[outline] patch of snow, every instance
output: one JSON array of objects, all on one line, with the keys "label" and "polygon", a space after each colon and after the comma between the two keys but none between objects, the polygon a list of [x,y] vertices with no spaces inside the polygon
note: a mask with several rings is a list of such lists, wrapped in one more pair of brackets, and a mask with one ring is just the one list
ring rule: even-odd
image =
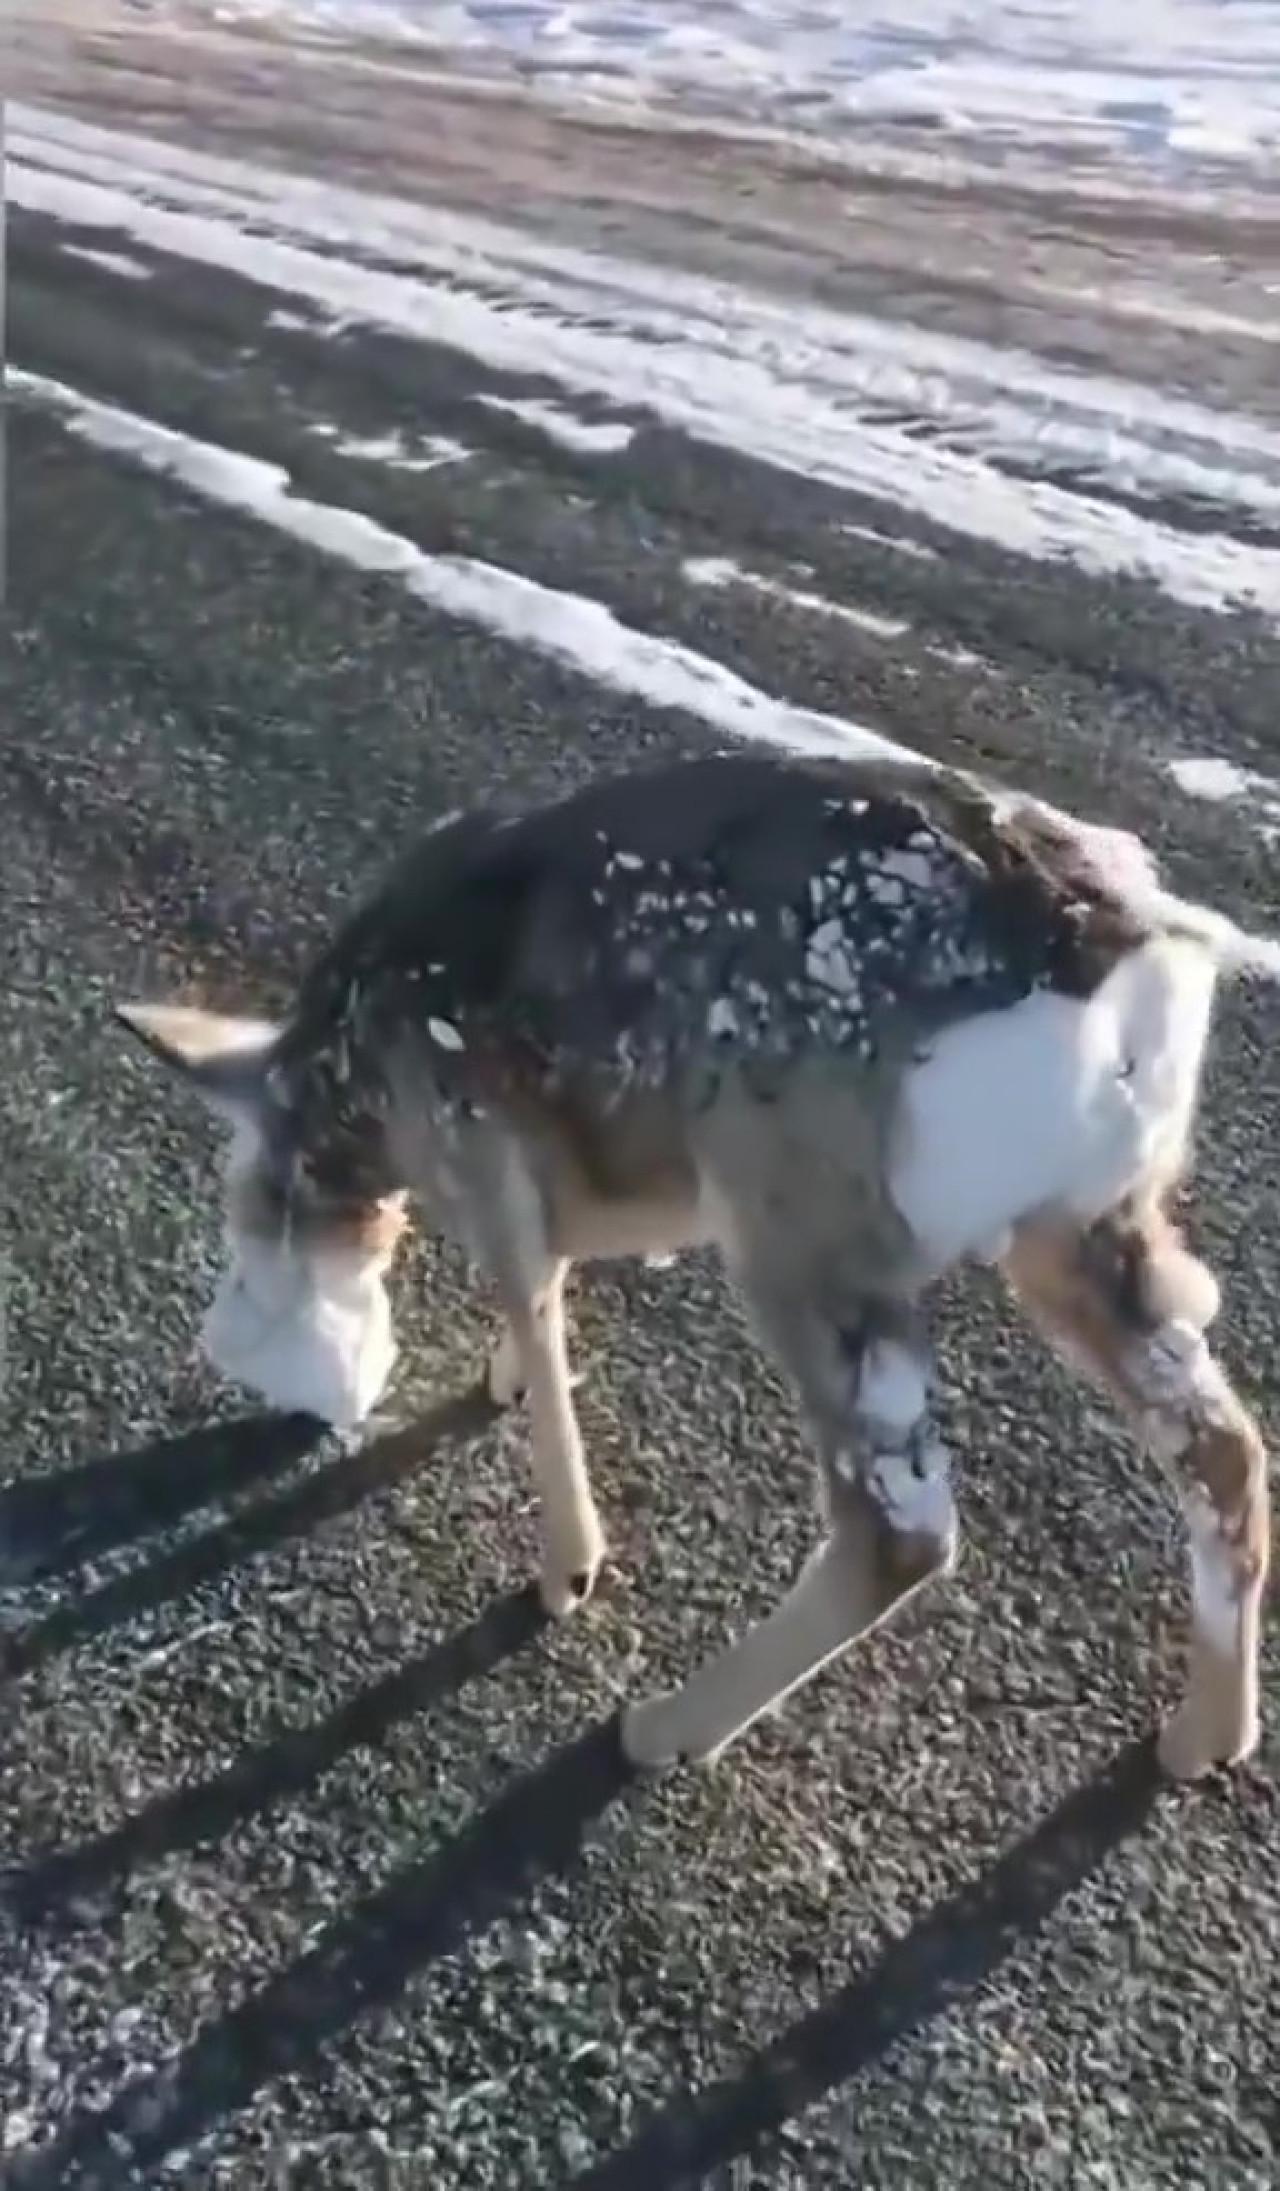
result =
[{"label": "patch of snow", "polygon": [[990,660],[973,650],[964,647],[931,643],[929,651],[937,659],[957,668],[979,670],[985,673],[995,674],[994,666]]},{"label": "patch of snow", "polygon": [[1249,773],[1227,759],[1216,757],[1188,757],[1168,762],[1169,771],[1181,789],[1189,795],[1213,801],[1231,800],[1244,795],[1249,786]]},{"label": "patch of snow", "polygon": [[[804,611],[848,622],[886,640],[895,640],[915,631],[909,621],[831,600],[826,596],[791,587],[753,572],[729,558],[708,557],[687,559],[683,566],[684,575],[696,584],[716,588],[738,585],[774,597]],[[993,665],[985,658],[964,647],[915,637],[915,650],[919,654],[954,667],[993,673]],[[918,675],[918,664],[904,659],[897,666],[906,676]]]},{"label": "patch of snow", "polygon": [[1268,842],[1280,838],[1280,781],[1244,767],[1221,756],[1188,756],[1169,760],[1166,764],[1170,775],[1186,795],[1218,804],[1247,806],[1249,821]]},{"label": "patch of snow", "polygon": [[64,242],[61,247],[65,254],[93,264],[122,278],[134,280],[150,280],[152,269],[132,256],[122,253]]},{"label": "patch of snow", "polygon": [[823,595],[792,587],[750,571],[729,558],[688,558],[683,565],[684,574],[693,584],[715,588],[737,586],[773,597],[792,606],[812,613],[845,621],[884,639],[896,639],[912,629],[907,621],[834,601]]},{"label": "patch of snow", "polygon": [[[1280,551],[1232,529],[1280,521],[1280,433],[1260,421],[1107,376],[1053,366],[1033,354],[742,290],[726,282],[538,241],[492,222],[360,193],[96,128],[14,103],[10,109],[8,186],[22,206],[113,231],[306,299],[339,324],[383,328],[462,351],[498,370],[555,381],[568,392],[648,413],[704,442],[917,514],[934,524],[1033,558],[1070,560],[1092,575],[1144,579],[1184,603],[1214,609],[1245,605],[1280,619]],[[1180,500],[1198,505],[1195,531],[1183,532],[1168,512]],[[395,274],[359,262],[366,251],[420,270]]]},{"label": "patch of snow", "polygon": [[635,428],[619,421],[594,421],[582,419],[560,406],[534,398],[522,399],[482,395],[477,399],[491,408],[509,413],[566,447],[579,452],[616,453],[628,447],[635,438]]},{"label": "patch of snow", "polygon": [[311,433],[326,440],[335,453],[360,461],[384,464],[391,468],[414,472],[427,472],[468,459],[473,452],[461,444],[444,437],[419,437],[416,446],[411,448],[402,434],[396,431],[380,436],[361,437],[348,435],[336,426],[319,421],[308,429]]},{"label": "patch of snow", "polygon": [[935,561],[939,559],[936,550],[928,545],[905,536],[886,534],[872,527],[846,522],[839,525],[840,533],[921,561]]}]

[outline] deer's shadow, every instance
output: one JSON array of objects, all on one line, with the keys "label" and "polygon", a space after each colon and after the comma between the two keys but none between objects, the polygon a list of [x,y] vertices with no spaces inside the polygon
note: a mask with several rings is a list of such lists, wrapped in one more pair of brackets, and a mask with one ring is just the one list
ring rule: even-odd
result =
[{"label": "deer's shadow", "polygon": [[29,1582],[66,1578],[101,1557],[170,1531],[190,1516],[266,1485],[266,1493],[83,1592],[70,1591],[60,1603],[2,1639],[3,1672],[13,1679],[110,1628],[169,1603],[245,1560],[299,1536],[406,1479],[443,1444],[475,1435],[495,1419],[494,1405],[478,1386],[411,1422],[371,1436],[354,1448],[335,1445],[335,1457],[280,1485],[278,1480],[319,1454],[331,1435],[311,1417],[254,1415],[170,1435],[131,1453],[81,1463],[58,1475],[10,1484],[0,1492],[0,1581]]}]

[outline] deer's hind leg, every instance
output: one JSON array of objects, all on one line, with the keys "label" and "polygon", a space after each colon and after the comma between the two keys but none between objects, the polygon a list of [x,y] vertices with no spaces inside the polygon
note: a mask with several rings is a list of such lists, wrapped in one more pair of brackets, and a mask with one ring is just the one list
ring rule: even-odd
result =
[{"label": "deer's hind leg", "polygon": [[818,1449],[828,1536],[782,1602],[743,1636],[703,1665],[681,1688],[630,1707],[622,1722],[623,1747],[634,1762],[653,1768],[683,1760],[709,1761],[753,1723],[881,1623],[955,1559],[956,1527],[948,1458],[932,1420],[929,1403],[930,1349],[916,1306],[908,1300],[869,1292],[827,1272],[780,1272],[762,1252],[737,1272],[762,1335],[793,1383]]},{"label": "deer's hind leg", "polygon": [[1065,1355],[1114,1394],[1145,1447],[1172,1472],[1179,1491],[1189,1538],[1191,1579],[1190,1659],[1182,1702],[1161,1733],[1160,1760],[1172,1777],[1191,1778],[1246,1758],[1258,1743],[1258,1631],[1269,1556],[1269,1509],[1265,1451],[1258,1429],[1203,1338],[1218,1309],[1218,1287],[1210,1272],[1182,1245],[1165,1211],[1159,1189],[1134,1195],[1090,1225],[1047,1217],[1019,1228],[1005,1259],[1006,1271],[1025,1306]]}]

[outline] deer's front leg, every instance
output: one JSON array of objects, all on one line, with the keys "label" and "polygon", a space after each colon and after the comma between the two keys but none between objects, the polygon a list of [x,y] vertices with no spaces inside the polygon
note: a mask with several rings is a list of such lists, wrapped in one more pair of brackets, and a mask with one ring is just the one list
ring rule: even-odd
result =
[{"label": "deer's front leg", "polygon": [[[529,1394],[523,1354],[514,1324],[509,1319],[504,1322],[486,1363],[485,1386],[491,1401],[498,1409],[505,1410],[524,1402]],[[576,1391],[584,1381],[582,1373],[569,1370],[567,1379],[570,1391]]]},{"label": "deer's front leg", "polygon": [[564,1285],[569,1265],[557,1261],[529,1293],[509,1302],[507,1329],[497,1352],[507,1347],[514,1391],[527,1396],[530,1413],[531,1462],[540,1502],[543,1548],[539,1587],[545,1609],[557,1619],[580,1606],[591,1594],[606,1553],[605,1538],[592,1491],[573,1399],[565,1336]]},{"label": "deer's front leg", "polygon": [[1212,1274],[1181,1245],[1158,1203],[1127,1204],[1086,1229],[1047,1222],[1023,1229],[1010,1249],[1006,1267],[1020,1297],[1067,1354],[1114,1393],[1146,1448],[1169,1470],[1178,1488],[1189,1538],[1191,1598],[1189,1661],[1183,1699],[1160,1735],[1160,1761],[1173,1777],[1190,1779],[1249,1757],[1259,1737],[1258,1667],[1260,1615],[1269,1557],[1269,1507],[1265,1451],[1258,1429],[1203,1338],[1219,1304]]},{"label": "deer's front leg", "polygon": [[527,1396],[530,1418],[531,1462],[539,1501],[542,1543],[539,1591],[545,1608],[554,1618],[569,1613],[591,1596],[605,1552],[605,1539],[593,1496],[572,1396],[566,1349],[563,1289],[570,1264],[549,1245],[543,1197],[526,1152],[518,1139],[479,1120],[455,1149],[454,1166],[464,1202],[460,1231],[492,1276],[507,1329],[498,1351],[504,1389]]},{"label": "deer's front leg", "polygon": [[497,1408],[504,1410],[523,1402],[527,1391],[523,1358],[512,1321],[506,1320],[487,1361],[485,1381],[489,1397]]}]

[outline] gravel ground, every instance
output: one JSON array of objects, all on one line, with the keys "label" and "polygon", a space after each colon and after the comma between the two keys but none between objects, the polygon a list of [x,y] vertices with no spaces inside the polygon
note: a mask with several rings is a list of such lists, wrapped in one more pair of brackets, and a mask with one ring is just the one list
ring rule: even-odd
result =
[{"label": "gravel ground", "polygon": [[[634,704],[77,440],[23,404],[10,416],[9,601],[0,672],[0,965],[8,1068],[0,1079],[0,1246],[5,1284],[0,1606],[7,1660],[0,1753],[0,2047],[6,2186],[402,2186],[443,2191],[1043,2186],[1264,2191],[1278,2180],[1280,1746],[1272,1714],[1261,1757],[1231,1782],[1181,1794],[1153,1783],[1147,1737],[1174,1684],[1184,1594],[1171,1505],[1106,1418],[979,1284],[941,1303],[947,1426],[962,1455],[968,1546],[953,1584],[706,1773],[628,1784],[611,1732],[620,1693],[670,1679],[783,1586],[811,1536],[807,1465],[787,1397],[747,1344],[707,1262],[580,1274],[573,1299],[583,1418],[617,1564],[598,1602],[549,1634],[526,1592],[533,1537],[520,1422],[493,1421],[475,1389],[491,1314],[455,1257],[422,1240],[396,1278],[405,1360],[384,1426],[356,1445],[246,1414],[190,1357],[215,1253],[213,1138],[106,1023],[109,998],[152,989],[271,1004],[335,910],[421,822],[494,786],[530,797],[706,736],[691,718]],[[517,385],[430,346],[354,333],[326,343],[266,320],[277,299],[248,283],[165,261],[144,284],[67,253],[53,223],[19,214],[9,227],[10,345],[17,363],[211,440],[288,463],[304,491],[366,510],[400,532],[593,594],[635,625],[676,635],[783,697],[856,715],[931,751],[996,767],[1067,805],[1146,831],[1184,884],[1258,923],[1278,919],[1274,853],[1240,809],[1185,800],[1166,776],[1170,752],[1212,749],[1276,774],[1276,635],[985,549],[652,429],[602,465],[472,400]],[[1276,999],[1243,990],[1224,1004],[1191,1222],[1224,1281],[1223,1352],[1267,1417],[1277,1409]],[[911,624],[909,644],[786,603],[690,588],[682,560],[715,552]],[[460,432],[478,457],[421,477],[352,462],[308,430]]]}]

